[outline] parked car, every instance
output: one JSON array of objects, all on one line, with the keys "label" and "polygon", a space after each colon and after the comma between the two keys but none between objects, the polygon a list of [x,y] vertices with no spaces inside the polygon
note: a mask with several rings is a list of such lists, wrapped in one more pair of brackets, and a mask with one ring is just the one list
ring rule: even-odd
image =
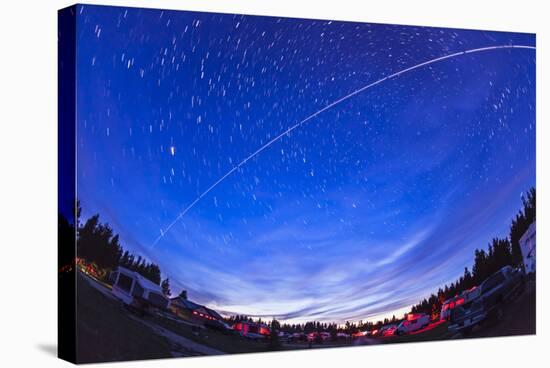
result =
[{"label": "parked car", "polygon": [[241,336],[254,340],[265,340],[271,334],[271,330],[267,325],[260,323],[251,322],[245,321],[239,321],[232,326],[232,330],[238,331]]},{"label": "parked car", "polygon": [[329,340],[331,336],[329,332],[321,331],[323,332],[312,332],[307,335],[307,338],[309,342],[322,342],[327,341]]},{"label": "parked car", "polygon": [[336,335],[336,338],[339,340],[346,340],[350,339],[350,335],[346,333],[340,332],[339,331]]},{"label": "parked car", "polygon": [[377,330],[375,335],[373,330],[373,336],[390,336],[386,334],[389,329],[391,329],[391,336],[394,333],[397,326],[393,324],[383,325],[379,330]]},{"label": "parked car", "polygon": [[452,298],[448,299],[443,303],[440,314],[440,320],[444,320],[449,321],[451,316],[452,310],[456,307],[469,302],[479,296],[480,289],[475,286],[471,288]]},{"label": "parked car", "polygon": [[293,333],[287,338],[287,342],[291,343],[298,342],[307,342],[308,340],[308,338],[306,334],[302,333]]},{"label": "parked car", "polygon": [[365,335],[365,331],[360,331],[356,332],[352,334],[352,338],[357,338],[364,337]]},{"label": "parked car", "polygon": [[479,287],[479,296],[453,309],[451,314],[449,330],[460,332],[467,334],[471,331],[473,327],[491,317],[498,319],[502,318],[503,308],[503,304],[514,298],[523,288],[524,282],[522,273],[516,269],[509,266],[505,266],[487,278]]},{"label": "parked car", "polygon": [[283,331],[278,331],[278,333],[277,334],[280,339],[287,340],[289,338],[290,334]]},{"label": "parked car", "polygon": [[392,324],[383,332],[383,336],[387,337],[389,336],[393,336],[397,334],[397,330],[398,326],[394,324]]},{"label": "parked car", "polygon": [[427,314],[421,313],[411,313],[407,315],[407,318],[398,325],[396,333],[399,335],[414,332],[423,328],[429,325],[430,318]]}]

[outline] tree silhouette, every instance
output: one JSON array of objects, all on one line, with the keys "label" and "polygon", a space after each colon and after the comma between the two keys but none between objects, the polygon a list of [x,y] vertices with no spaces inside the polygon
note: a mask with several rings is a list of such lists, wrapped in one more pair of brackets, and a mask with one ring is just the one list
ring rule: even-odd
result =
[{"label": "tree silhouette", "polygon": [[91,262],[95,262],[99,266],[103,268],[112,269],[116,267],[122,254],[122,249],[119,243],[119,239],[118,235],[114,235],[111,227],[107,224],[103,224],[99,222],[99,215],[94,215],[86,221],[86,223],[78,230],[77,255]]},{"label": "tree silhouette", "polygon": [[75,232],[75,228],[62,214],[58,214],[58,232],[59,252],[58,263],[60,268],[63,266],[73,263],[74,261]]},{"label": "tree silhouette", "polygon": [[272,350],[280,350],[281,346],[280,340],[278,335],[280,328],[280,323],[275,319],[273,319],[270,324],[271,330],[269,345],[269,349]]},{"label": "tree silhouette", "polygon": [[[81,225],[79,219],[81,211],[80,203],[77,201],[77,256],[85,260],[90,263],[95,263],[100,267],[106,269],[114,269],[119,266],[127,268],[140,274],[158,285],[161,283],[161,272],[159,266],[147,260],[138,254],[137,258],[127,250],[123,250],[119,237],[108,224],[100,222],[99,213],[87,219],[85,223]],[[74,243],[74,233],[67,221],[60,218],[59,223],[60,230],[62,234],[73,234],[73,240],[70,242],[70,235],[62,235],[62,240],[68,244]]]},{"label": "tree silhouette", "polygon": [[178,297],[184,300],[187,300],[188,296],[187,295],[187,290],[183,290],[179,293]]},{"label": "tree silhouette", "polygon": [[164,295],[168,297],[171,295],[170,285],[169,283],[169,279],[167,278],[163,280],[161,284],[161,288]]}]

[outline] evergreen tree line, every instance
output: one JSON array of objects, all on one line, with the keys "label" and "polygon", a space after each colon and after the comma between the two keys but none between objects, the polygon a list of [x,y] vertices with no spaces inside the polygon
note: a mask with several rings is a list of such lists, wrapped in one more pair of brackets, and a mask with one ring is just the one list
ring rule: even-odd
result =
[{"label": "evergreen tree line", "polygon": [[439,289],[436,294],[431,294],[429,298],[423,300],[411,309],[411,313],[425,313],[430,314],[434,319],[438,317],[444,301],[480,284],[489,276],[503,267],[509,265],[515,267],[524,267],[519,241],[522,235],[526,232],[528,228],[536,219],[536,188],[531,188],[526,194],[522,196],[522,209],[520,209],[511,223],[508,237],[504,238],[494,238],[489,244],[487,250],[483,249],[476,249],[474,253],[474,263],[471,271],[466,267],[462,276],[454,282]]},{"label": "evergreen tree line", "polygon": [[[147,260],[141,256],[136,256],[123,248],[120,242],[119,235],[114,233],[109,224],[100,222],[99,214],[94,215],[81,224],[80,221],[81,207],[77,201],[77,211],[76,232],[77,248],[76,246],[77,257],[84,259],[87,263],[95,263],[98,267],[108,270],[113,270],[121,266],[136,272],[158,285],[161,285],[164,292],[168,297],[171,293],[168,279],[161,280],[161,272],[160,267],[156,264]],[[75,225],[71,224],[61,215],[59,215],[58,229],[59,233],[59,242],[68,246],[74,246],[75,229]],[[74,260],[66,260],[68,264]]]},{"label": "evergreen tree line", "polygon": [[386,324],[395,323],[399,322],[397,316],[392,316],[392,318],[386,318],[375,323],[373,322],[366,322],[360,321],[356,323],[352,323],[347,320],[344,325],[339,326],[335,323],[331,323],[315,321],[308,321],[310,322],[292,324],[288,323],[280,323],[275,319],[268,322],[264,321],[260,318],[255,320],[249,316],[243,315],[234,315],[225,319],[225,322],[231,325],[238,322],[248,322],[261,324],[265,324],[273,329],[273,323],[275,323],[276,329],[290,334],[295,333],[301,333],[308,334],[314,332],[328,332],[334,335],[341,332],[351,334],[361,331],[379,328]]}]

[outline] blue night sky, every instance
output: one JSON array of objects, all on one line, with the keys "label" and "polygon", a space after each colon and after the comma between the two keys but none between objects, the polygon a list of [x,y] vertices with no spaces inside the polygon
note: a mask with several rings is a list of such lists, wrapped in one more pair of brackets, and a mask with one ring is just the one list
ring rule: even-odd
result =
[{"label": "blue night sky", "polygon": [[282,132],[341,97],[390,74],[428,60],[459,51],[495,45],[535,45],[535,35],[359,23],[90,6],[77,7],[77,155],[78,195],[86,218],[96,212],[120,234],[123,247],[160,265],[164,277],[170,277],[173,293],[186,288],[191,299],[222,311],[295,321],[317,320],[338,322],[373,319],[401,312],[460,275],[472,264],[474,248],[486,247],[493,236],[506,236],[512,216],[521,207],[520,194],[535,184],[535,51],[531,49],[501,49],[463,55],[425,66],[388,80],[335,105],[272,144],[218,184],[166,231],[167,228],[190,203],[242,160]]}]

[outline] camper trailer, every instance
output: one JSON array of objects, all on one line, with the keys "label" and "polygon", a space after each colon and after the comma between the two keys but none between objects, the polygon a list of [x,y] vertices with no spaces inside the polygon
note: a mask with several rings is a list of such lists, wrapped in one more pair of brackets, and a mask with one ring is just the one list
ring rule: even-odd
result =
[{"label": "camper trailer", "polygon": [[122,267],[119,267],[111,273],[110,278],[112,282],[112,294],[124,303],[124,305],[141,313],[148,312],[155,308],[160,309],[167,309],[169,305],[169,300],[163,294],[160,286],[143,277],[138,273]]},{"label": "camper trailer", "polygon": [[521,251],[526,274],[535,273],[536,269],[536,222],[533,222],[522,236],[519,241]]}]

